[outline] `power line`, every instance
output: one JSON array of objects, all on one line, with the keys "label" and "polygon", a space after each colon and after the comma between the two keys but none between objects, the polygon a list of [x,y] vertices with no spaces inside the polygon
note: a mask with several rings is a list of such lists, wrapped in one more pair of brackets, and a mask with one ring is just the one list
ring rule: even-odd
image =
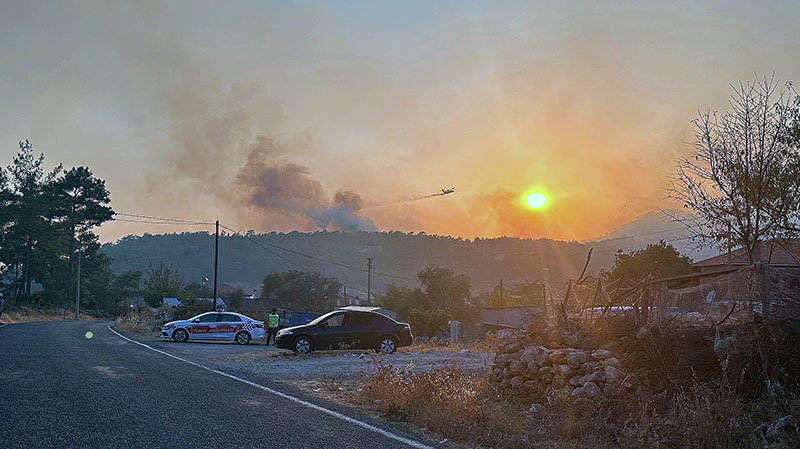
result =
[{"label": "power line", "polygon": [[215,222],[192,220],[178,219],[137,214],[121,212],[115,212],[115,215],[143,219],[174,222],[176,223],[193,224],[201,224],[214,225]]},{"label": "power line", "polygon": [[[242,237],[264,250],[286,262],[298,268],[302,271],[307,272],[313,271],[302,265],[295,262],[272,250],[246,235],[240,233],[227,226],[220,224],[221,227],[232,232],[237,235]],[[340,284],[345,287],[351,289],[364,293],[367,291],[343,283],[339,281]]]},{"label": "power line", "polygon": [[[282,246],[270,243],[266,243],[266,245],[300,256],[321,262],[330,264],[357,271],[362,272],[368,272],[368,269],[362,268],[331,260],[283,247]],[[388,277],[412,281],[416,281],[416,279],[400,275],[395,275],[395,274],[372,271],[374,273]],[[227,226],[221,225],[224,228],[252,241],[249,237]]]},{"label": "power line", "polygon": [[127,219],[123,218],[115,218],[103,224],[116,222],[133,223],[146,224],[169,225],[178,226],[182,225],[193,226],[209,226],[209,224],[202,222],[195,223],[183,222],[160,221],[150,220]]}]

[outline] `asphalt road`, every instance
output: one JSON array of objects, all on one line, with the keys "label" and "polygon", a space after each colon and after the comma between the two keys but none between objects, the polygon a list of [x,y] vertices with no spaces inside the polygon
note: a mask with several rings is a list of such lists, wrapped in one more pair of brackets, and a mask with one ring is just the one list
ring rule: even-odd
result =
[{"label": "asphalt road", "polygon": [[[262,388],[178,360],[123,339],[110,331],[106,323],[82,321],[13,324],[0,328],[0,448],[31,447],[126,447],[171,447],[366,448],[412,447],[415,443],[434,446],[422,437],[353,411],[303,396],[278,383],[268,384],[262,379],[255,380]],[[94,334],[86,339],[87,330]]]}]

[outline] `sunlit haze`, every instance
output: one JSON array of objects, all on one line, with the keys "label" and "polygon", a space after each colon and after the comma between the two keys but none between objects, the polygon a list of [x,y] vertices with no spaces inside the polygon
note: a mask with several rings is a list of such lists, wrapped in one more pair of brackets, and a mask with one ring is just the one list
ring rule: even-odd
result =
[{"label": "sunlit haze", "polygon": [[[797,25],[800,4],[792,1],[766,8],[759,2],[384,2],[319,2],[313,9],[303,2],[168,2],[4,3],[0,17],[0,50],[4,61],[0,84],[0,140],[3,166],[9,164],[20,140],[28,139],[50,164],[87,165],[107,183],[115,211],[205,221],[219,220],[233,229],[272,231],[343,229],[420,231],[471,238],[507,235],[579,240],[602,235],[648,211],[675,206],[663,198],[676,158],[687,153],[692,121],[698,110],[725,108],[731,83],[774,72],[782,80],[800,74]],[[105,242],[130,234],[157,233],[196,229],[185,225],[160,225],[118,221],[104,224],[97,232]],[[547,186],[546,195],[519,197],[534,185]],[[453,194],[436,195],[454,185]]]}]

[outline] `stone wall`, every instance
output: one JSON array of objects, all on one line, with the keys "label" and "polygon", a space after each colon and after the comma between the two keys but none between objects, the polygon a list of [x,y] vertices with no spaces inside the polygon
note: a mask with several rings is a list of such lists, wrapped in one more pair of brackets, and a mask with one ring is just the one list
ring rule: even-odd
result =
[{"label": "stone wall", "polygon": [[589,400],[622,395],[634,388],[631,376],[623,370],[619,359],[613,350],[614,344],[608,343],[594,350],[580,349],[570,347],[550,348],[540,345],[528,345],[518,342],[504,344],[495,357],[490,380],[503,390],[511,390],[543,396],[558,394],[577,400]]}]

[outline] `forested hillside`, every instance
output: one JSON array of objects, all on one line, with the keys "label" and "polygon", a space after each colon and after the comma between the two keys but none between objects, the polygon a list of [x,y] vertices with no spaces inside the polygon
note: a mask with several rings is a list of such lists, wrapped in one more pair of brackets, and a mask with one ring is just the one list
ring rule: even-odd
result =
[{"label": "forested hillside", "polygon": [[[508,283],[530,280],[543,280],[556,287],[577,276],[582,268],[590,245],[544,239],[533,240],[507,237],[491,239],[466,240],[458,238],[398,232],[323,232],[307,233],[293,232],[287,234],[279,233],[220,236],[219,282],[251,287],[257,287],[267,273],[299,269],[313,270],[338,279],[356,294],[363,294],[367,286],[367,257],[373,258],[372,288],[374,292],[382,292],[389,283],[416,284],[416,274],[429,265],[451,268],[470,277],[474,292],[489,291],[500,279]],[[162,262],[178,271],[185,282],[199,282],[206,277],[211,278],[213,273],[214,236],[203,232],[196,233],[132,236],[104,245],[102,251],[113,259],[113,269],[118,273],[127,270],[145,270]],[[591,244],[594,248],[590,273],[612,266],[614,252],[620,247],[630,248],[618,241]],[[253,241],[275,252],[279,257],[256,245]],[[315,256],[310,258],[297,253]]]}]

